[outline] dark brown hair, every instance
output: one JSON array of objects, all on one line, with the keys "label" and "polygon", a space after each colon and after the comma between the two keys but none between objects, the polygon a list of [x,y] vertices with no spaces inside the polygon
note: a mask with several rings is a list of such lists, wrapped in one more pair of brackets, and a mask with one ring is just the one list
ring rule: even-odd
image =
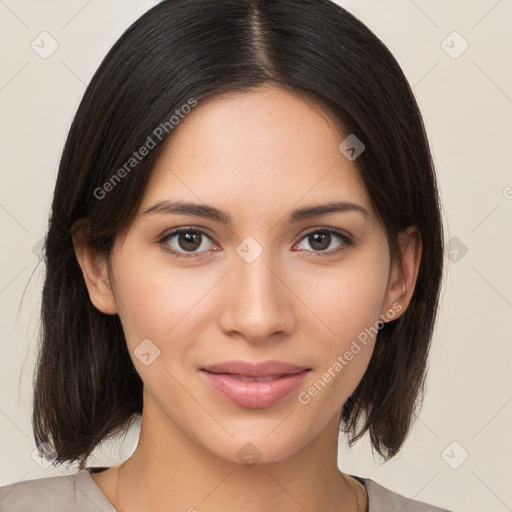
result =
[{"label": "dark brown hair", "polygon": [[412,300],[402,316],[382,326],[366,374],[342,408],[342,420],[351,445],[368,431],[373,448],[386,460],[396,454],[404,443],[424,392],[428,353],[438,307],[443,267],[443,232],[436,177],[420,111],[401,68],[384,44],[360,21],[330,0],[163,0],[132,24],[112,47],[89,84],[72,123],[61,158],[44,250],[46,272],[42,300],[42,326],[34,389],[33,427],[36,444],[47,443],[56,451],[55,463],[78,461],[83,468],[93,449],[101,442],[125,430],[142,410],[142,382],[130,359],[119,316],[103,314],[92,305],[73,247],[72,232],[80,219],[87,221],[89,243],[109,254],[117,235],[130,224],[138,208],[154,164],[172,130],[119,181],[108,187],[108,196],[98,192],[126,163],[169,118],[192,98],[198,102],[227,93],[247,92],[269,83],[313,99],[329,111],[345,134],[355,134],[367,147],[354,163],[364,183],[377,216],[385,228],[393,258],[399,258],[397,235],[408,226],[417,226],[422,238],[422,259]]}]

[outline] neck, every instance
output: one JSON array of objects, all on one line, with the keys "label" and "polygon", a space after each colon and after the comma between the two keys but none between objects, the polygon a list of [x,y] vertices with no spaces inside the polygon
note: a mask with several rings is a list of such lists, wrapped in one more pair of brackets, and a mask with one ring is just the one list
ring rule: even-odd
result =
[{"label": "neck", "polygon": [[157,408],[145,408],[142,419],[140,436],[137,448],[131,457],[123,463],[118,474],[116,504],[118,512],[129,512],[141,510],[164,511],[168,512],[176,510],[195,512],[207,509],[211,512],[227,512],[243,510],[249,512],[257,512],[275,509],[280,511],[327,510],[353,512],[366,510],[364,489],[361,484],[340,472],[337,465],[338,417],[333,417],[326,428],[306,446],[287,458],[279,461],[251,465],[233,462],[220,458],[196,443],[180,430]]}]

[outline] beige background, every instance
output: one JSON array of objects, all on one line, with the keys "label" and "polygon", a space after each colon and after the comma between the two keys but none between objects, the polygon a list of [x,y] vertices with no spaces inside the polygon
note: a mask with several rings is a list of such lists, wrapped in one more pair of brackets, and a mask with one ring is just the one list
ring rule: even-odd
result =
[{"label": "beige background", "polygon": [[[369,477],[400,493],[456,511],[479,512],[503,512],[512,510],[512,441],[511,331],[512,309],[512,179],[510,150],[512,129],[512,0],[391,0],[360,0],[339,2],[369,26],[393,52],[413,87],[427,126],[437,167],[445,213],[447,267],[440,316],[431,353],[427,395],[420,416],[400,454],[383,466],[373,460],[367,439],[350,451],[341,443],[338,463],[344,471]],[[35,447],[30,424],[33,365],[43,267],[37,265],[40,242],[44,232],[60,155],[69,126],[87,84],[104,55],[129,24],[155,3],[148,0],[0,0],[0,34],[1,42],[0,93],[1,124],[0,255],[0,486],[16,481],[75,472],[42,467],[30,456]],[[116,463],[133,449],[137,433],[134,429],[122,446],[111,446],[97,452],[97,464]],[[33,48],[43,37],[47,51],[57,44],[55,52],[43,59]]]}]

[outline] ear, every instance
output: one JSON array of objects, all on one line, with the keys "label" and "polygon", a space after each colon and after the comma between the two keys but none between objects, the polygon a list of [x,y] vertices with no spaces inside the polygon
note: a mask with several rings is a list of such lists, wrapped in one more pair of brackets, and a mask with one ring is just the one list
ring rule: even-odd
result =
[{"label": "ear", "polygon": [[78,221],[72,226],[73,241],[75,254],[81,269],[89,294],[90,299],[93,305],[100,311],[106,314],[115,314],[118,312],[108,273],[107,256],[102,252],[94,248],[88,243],[87,228],[87,224],[83,221]]},{"label": "ear", "polygon": [[398,318],[408,307],[414,291],[418,274],[422,252],[422,242],[420,233],[416,226],[411,226],[400,233],[398,238],[400,251],[402,256],[401,266],[399,261],[394,261],[391,268],[387,292],[383,304],[383,309],[381,313],[381,320],[385,322]]}]

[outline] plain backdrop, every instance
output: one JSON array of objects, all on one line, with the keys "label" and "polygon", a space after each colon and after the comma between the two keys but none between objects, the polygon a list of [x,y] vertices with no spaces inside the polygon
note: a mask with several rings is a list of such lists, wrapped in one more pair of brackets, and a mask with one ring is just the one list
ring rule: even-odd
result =
[{"label": "plain backdrop", "polygon": [[[367,437],[350,451],[341,438],[338,464],[343,471],[368,477],[404,495],[456,511],[477,512],[503,512],[512,510],[512,441],[511,331],[512,311],[512,173],[510,150],[512,139],[512,0],[360,0],[339,2],[371,28],[392,51],[412,85],[424,117],[436,165],[444,208],[446,268],[440,314],[430,355],[428,385],[423,408],[401,453],[384,465],[373,458]],[[74,473],[77,468],[61,469],[41,466],[32,454],[35,448],[31,427],[32,380],[43,271],[39,258],[61,151],[73,116],[89,80],[108,50],[126,28],[156,2],[145,0],[0,0],[0,107],[1,111],[0,238],[0,485],[28,479]],[[131,454],[138,436],[135,428],[121,441],[96,451],[94,465],[114,464]]]}]

